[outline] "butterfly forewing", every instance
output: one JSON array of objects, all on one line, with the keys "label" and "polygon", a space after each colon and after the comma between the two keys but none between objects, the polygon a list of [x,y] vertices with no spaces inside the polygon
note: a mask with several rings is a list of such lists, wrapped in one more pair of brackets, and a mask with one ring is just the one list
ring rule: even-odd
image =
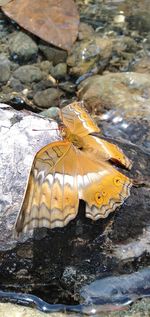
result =
[{"label": "butterfly forewing", "polygon": [[71,132],[76,134],[82,137],[90,133],[99,132],[100,130],[98,127],[84,108],[79,102],[75,102],[67,106],[62,109],[62,119],[67,128],[69,128]]},{"label": "butterfly forewing", "polygon": [[100,138],[93,136],[88,135],[84,137],[84,140],[85,146],[83,149],[84,153],[92,159],[93,158],[97,160],[98,161],[107,161],[109,160],[117,163],[129,169],[131,168],[132,164],[131,162],[123,152],[118,146]]}]

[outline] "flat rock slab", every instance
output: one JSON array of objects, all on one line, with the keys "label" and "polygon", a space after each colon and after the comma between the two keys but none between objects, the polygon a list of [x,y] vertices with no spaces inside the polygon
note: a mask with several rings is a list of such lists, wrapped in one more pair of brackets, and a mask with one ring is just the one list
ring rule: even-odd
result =
[{"label": "flat rock slab", "polygon": [[[1,121],[2,145],[1,150],[2,166],[0,170],[2,180],[1,213],[0,242],[1,289],[19,292],[24,291],[32,293],[51,303],[62,302],[75,303],[80,301],[80,290],[83,285],[109,275],[133,272],[139,268],[144,267],[150,264],[149,252],[150,218],[149,214],[150,208],[149,190],[150,170],[150,155],[143,149],[128,142],[116,141],[112,140],[119,145],[133,162],[133,167],[131,172],[123,171],[131,177],[141,180],[141,186],[132,188],[130,197],[126,200],[124,204],[120,209],[113,213],[106,219],[93,222],[89,219],[86,219],[84,213],[84,203],[81,202],[78,215],[75,220],[71,221],[66,227],[49,230],[44,228],[35,230],[33,236],[27,234],[17,241],[13,239],[13,227],[21,202],[27,178],[34,155],[43,146],[59,138],[55,130],[47,131],[46,129],[53,129],[57,127],[56,123],[52,122],[33,114],[25,112],[18,112],[5,105],[0,105]],[[39,128],[45,131],[32,131]],[[125,250],[126,256],[123,256]]]}]

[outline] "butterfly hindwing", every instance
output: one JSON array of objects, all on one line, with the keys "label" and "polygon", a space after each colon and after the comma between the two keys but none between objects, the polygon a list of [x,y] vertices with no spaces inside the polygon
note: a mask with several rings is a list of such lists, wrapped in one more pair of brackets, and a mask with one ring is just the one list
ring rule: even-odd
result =
[{"label": "butterfly hindwing", "polygon": [[104,218],[108,216],[110,212],[115,211],[116,207],[120,206],[129,195],[130,193],[130,189],[132,185],[132,181],[126,176],[121,173],[116,169],[108,162],[100,161],[99,163],[95,160],[93,158],[92,162],[85,154],[80,155],[80,170],[82,170],[82,182],[80,186],[80,199],[83,199],[86,203],[86,216],[92,220],[96,220],[100,218]]},{"label": "butterfly hindwing", "polygon": [[36,227],[48,227],[46,228],[62,227],[75,217],[78,211],[79,197],[78,199],[77,176],[77,169],[75,152],[72,149],[72,144],[68,142],[55,142],[50,144],[37,153],[33,162],[23,203],[16,222],[16,230],[18,233],[22,231],[25,232]]}]

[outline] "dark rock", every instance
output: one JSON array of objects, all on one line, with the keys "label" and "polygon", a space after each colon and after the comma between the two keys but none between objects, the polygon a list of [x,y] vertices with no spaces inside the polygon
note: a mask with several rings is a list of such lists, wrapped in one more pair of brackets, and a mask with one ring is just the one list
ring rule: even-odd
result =
[{"label": "dark rock", "polygon": [[11,34],[9,41],[9,48],[12,56],[16,55],[16,58],[21,61],[28,61],[32,58],[35,57],[38,51],[38,47],[36,43],[25,33],[21,32],[14,32],[14,34]]},{"label": "dark rock", "polygon": [[47,73],[47,74],[51,72],[51,69],[53,69],[53,63],[47,60],[43,61],[39,64],[39,66],[42,72],[43,71]]},{"label": "dark rock", "polygon": [[10,76],[10,62],[7,57],[3,54],[1,54],[0,57],[0,82],[2,83],[6,83],[8,80]]},{"label": "dark rock", "polygon": [[[134,250],[139,246],[139,241],[150,225],[149,212],[150,205],[149,198],[150,160],[149,154],[144,151],[139,147],[124,141],[112,140],[119,145],[133,162],[133,169],[127,174],[134,179],[138,178],[142,180],[140,187],[133,187],[130,196],[122,207],[107,218],[93,222],[89,219],[85,218],[84,211],[85,205],[81,202],[77,217],[64,228],[57,228],[50,230],[44,228],[35,230],[34,235],[31,240],[31,234],[24,235],[18,242],[12,236],[15,219],[20,206],[27,178],[34,155],[42,146],[59,138],[56,134],[56,130],[46,130],[49,128],[57,128],[55,125],[35,115],[21,113],[5,107],[1,105],[2,131],[2,141],[1,149],[2,165],[1,174],[3,182],[1,202],[1,225],[0,229],[1,249],[0,255],[1,259],[1,283],[4,290],[25,291],[42,297],[50,302],[56,302],[56,297],[59,302],[75,303],[80,299],[79,292],[82,286],[103,277],[110,275],[118,275],[124,273],[130,273],[149,264],[150,260],[146,246],[146,242],[143,250],[140,246],[140,251],[136,258]],[[125,248],[134,241],[134,249],[126,259],[122,258],[118,251],[116,255],[116,249],[121,242]],[[39,128],[45,131],[32,131]],[[147,180],[147,184],[145,187],[145,180]]]},{"label": "dark rock", "polygon": [[58,63],[62,63],[66,62],[67,56],[67,52],[63,50],[56,48],[53,47],[49,45],[41,44],[40,43],[39,48],[44,55],[48,60],[53,62],[54,65],[57,65]]},{"label": "dark rock", "polygon": [[67,65],[64,63],[60,63],[56,65],[53,69],[52,71],[51,69],[51,74],[54,78],[59,79],[57,80],[64,79],[66,77],[67,73]]},{"label": "dark rock", "polygon": [[70,81],[67,81],[59,83],[59,87],[64,91],[69,92],[67,93],[71,93],[75,92],[76,88],[76,85],[74,84]]},{"label": "dark rock", "polygon": [[23,83],[30,83],[40,81],[42,78],[42,73],[39,68],[33,65],[25,65],[20,67],[14,71],[13,76],[18,79]]},{"label": "dark rock", "polygon": [[48,88],[53,87],[55,86],[53,81],[49,79],[44,79],[42,80],[37,83],[33,83],[32,87],[34,92],[35,92],[47,89]]},{"label": "dark rock", "polygon": [[134,30],[138,30],[141,33],[145,32],[149,32],[150,30],[150,16],[149,12],[143,12],[141,13],[140,13],[128,16],[127,21],[129,25],[129,29],[130,28]]},{"label": "dark rock", "polygon": [[59,99],[60,97],[63,93],[59,90],[55,88],[49,88],[42,91],[39,91],[35,94],[33,99],[34,99],[35,104],[41,108],[48,108],[52,106],[57,106],[59,103]]},{"label": "dark rock", "polygon": [[22,91],[24,88],[23,84],[19,81],[21,80],[12,77],[9,82],[9,86],[12,88],[13,88],[14,91]]}]

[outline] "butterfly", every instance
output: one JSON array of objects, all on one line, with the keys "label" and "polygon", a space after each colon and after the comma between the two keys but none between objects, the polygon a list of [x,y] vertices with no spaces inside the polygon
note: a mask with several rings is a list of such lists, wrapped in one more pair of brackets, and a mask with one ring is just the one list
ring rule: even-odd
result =
[{"label": "butterfly", "polygon": [[86,205],[85,216],[93,220],[101,218],[105,218],[120,205],[122,204],[129,195],[132,184],[132,180],[123,174],[114,167],[113,162],[130,170],[132,164],[119,147],[105,140],[89,134],[100,132],[99,128],[84,108],[80,102],[76,101],[64,107],[61,111],[61,117],[63,124],[61,130],[62,140],[50,143],[42,148],[35,156],[30,173],[21,208],[17,217],[15,227],[16,233],[24,232],[37,227],[45,227],[49,228],[62,227],[66,226],[78,214],[79,200],[81,199],[85,201]]}]

